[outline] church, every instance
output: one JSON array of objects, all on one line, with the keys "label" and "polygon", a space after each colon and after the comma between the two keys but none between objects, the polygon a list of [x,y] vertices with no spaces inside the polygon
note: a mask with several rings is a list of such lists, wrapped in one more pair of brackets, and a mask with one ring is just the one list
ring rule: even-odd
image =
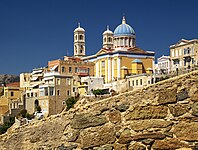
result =
[{"label": "church", "polygon": [[103,46],[96,54],[88,56],[85,55],[85,30],[79,25],[74,31],[74,57],[81,57],[82,60],[86,62],[94,62],[95,66],[94,67],[94,77],[103,77],[106,84],[107,83],[123,79],[127,76],[142,74],[152,74],[154,69],[155,52],[151,51],[142,50],[142,49],[136,46],[136,34],[134,30],[131,26],[127,24],[125,17],[123,16],[121,24],[117,26],[113,33],[107,25],[107,30],[103,32]]}]

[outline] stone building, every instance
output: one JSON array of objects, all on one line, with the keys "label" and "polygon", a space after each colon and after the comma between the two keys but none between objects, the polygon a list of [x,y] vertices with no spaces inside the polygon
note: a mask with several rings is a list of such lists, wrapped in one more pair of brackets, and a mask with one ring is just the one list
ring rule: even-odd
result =
[{"label": "stone building", "polygon": [[176,67],[177,68],[181,70],[184,70],[189,69],[194,66],[197,65],[198,65],[198,39],[195,39],[189,40],[182,39],[175,44],[170,46],[170,50],[171,64],[171,69],[172,71],[176,71]]}]

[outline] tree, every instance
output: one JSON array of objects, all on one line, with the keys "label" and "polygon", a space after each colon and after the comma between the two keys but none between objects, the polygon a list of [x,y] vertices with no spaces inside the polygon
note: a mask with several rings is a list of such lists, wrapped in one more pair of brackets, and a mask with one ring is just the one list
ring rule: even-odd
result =
[{"label": "tree", "polygon": [[65,102],[67,106],[67,109],[65,110],[68,110],[74,106],[74,105],[77,101],[78,100],[73,97],[69,97],[71,98],[68,98]]},{"label": "tree", "polygon": [[41,112],[41,107],[39,106],[36,107],[37,112]]}]

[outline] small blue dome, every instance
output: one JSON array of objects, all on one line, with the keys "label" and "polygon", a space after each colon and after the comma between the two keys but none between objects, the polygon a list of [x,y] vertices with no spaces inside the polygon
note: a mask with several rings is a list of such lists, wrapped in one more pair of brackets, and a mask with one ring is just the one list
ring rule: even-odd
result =
[{"label": "small blue dome", "polygon": [[133,29],[130,25],[126,24],[126,21],[124,17],[123,16],[122,24],[121,24],[116,28],[114,32],[114,36],[131,36],[135,35],[135,31]]},{"label": "small blue dome", "polygon": [[136,59],[131,62],[135,63],[142,63],[142,61],[138,59]]}]

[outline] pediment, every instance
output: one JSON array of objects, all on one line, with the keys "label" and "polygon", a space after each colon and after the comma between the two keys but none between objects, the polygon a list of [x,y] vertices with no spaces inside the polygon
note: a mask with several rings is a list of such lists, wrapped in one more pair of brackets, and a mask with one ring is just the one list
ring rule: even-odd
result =
[{"label": "pediment", "polygon": [[188,43],[188,40],[182,39],[175,44],[176,45],[178,46],[183,45]]}]

